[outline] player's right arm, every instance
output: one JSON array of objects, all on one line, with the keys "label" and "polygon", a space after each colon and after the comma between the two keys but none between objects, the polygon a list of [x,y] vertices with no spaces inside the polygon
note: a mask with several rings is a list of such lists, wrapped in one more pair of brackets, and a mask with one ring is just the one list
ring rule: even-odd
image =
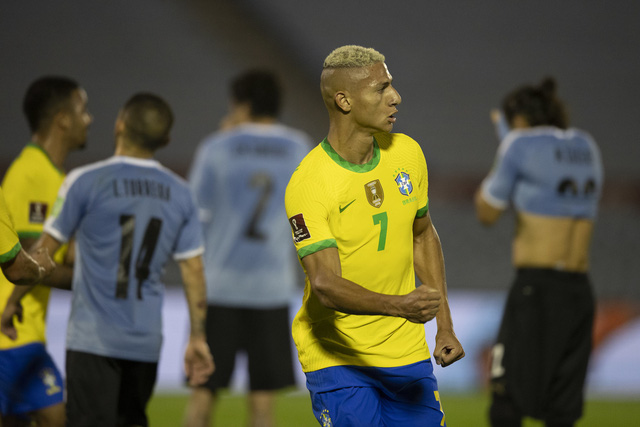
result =
[{"label": "player's right arm", "polygon": [[493,225],[500,217],[504,211],[504,209],[499,208],[489,203],[485,197],[482,193],[482,189],[481,188],[476,191],[474,198],[474,204],[477,218],[480,223],[486,226]]},{"label": "player's right arm", "polygon": [[306,256],[302,260],[310,282],[312,290],[319,300],[325,307],[345,313],[361,315],[384,315],[404,318],[415,323],[424,323],[434,318],[440,305],[440,293],[423,286],[417,288],[409,294],[403,295],[391,295],[376,293],[342,277],[339,255],[337,248],[327,248]]},{"label": "player's right arm", "polygon": [[519,144],[517,136],[511,135],[501,142],[493,167],[476,192],[474,198],[474,202],[477,219],[484,225],[488,226],[494,224],[500,217],[503,212],[508,208],[518,175],[521,168],[521,163],[524,156],[521,153],[521,144]]}]

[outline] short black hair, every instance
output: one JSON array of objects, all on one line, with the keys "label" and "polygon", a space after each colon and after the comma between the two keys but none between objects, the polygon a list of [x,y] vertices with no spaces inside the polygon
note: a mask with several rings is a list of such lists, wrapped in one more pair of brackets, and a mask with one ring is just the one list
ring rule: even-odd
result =
[{"label": "short black hair", "polygon": [[277,78],[274,73],[266,70],[254,69],[246,72],[238,76],[232,81],[231,88],[231,95],[234,101],[241,103],[249,103],[251,115],[255,117],[265,116],[270,117],[277,117],[280,111],[281,95],[281,90]]},{"label": "short black hair", "polygon": [[526,118],[530,126],[552,125],[565,130],[569,124],[568,115],[564,104],[556,95],[557,85],[555,79],[551,77],[545,77],[539,85],[524,85],[517,88],[505,97],[502,104],[502,108],[508,122],[511,123],[516,115],[521,115]]},{"label": "short black hair", "polygon": [[166,145],[169,141],[169,135],[174,119],[173,113],[167,102],[163,98],[151,93],[141,92],[132,96],[125,104],[122,110],[122,116],[125,126],[125,133],[128,140],[141,147],[150,151],[154,151]]},{"label": "short black hair", "polygon": [[23,111],[26,117],[30,131],[34,133],[42,129],[49,124],[52,118],[61,110],[70,106],[70,101],[73,91],[79,89],[80,85],[75,81],[67,77],[59,76],[44,76],[31,83],[24,97],[23,104]]}]

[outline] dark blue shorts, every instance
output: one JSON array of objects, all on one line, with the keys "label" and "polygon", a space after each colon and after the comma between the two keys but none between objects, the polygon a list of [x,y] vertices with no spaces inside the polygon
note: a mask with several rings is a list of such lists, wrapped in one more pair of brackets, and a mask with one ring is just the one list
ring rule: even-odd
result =
[{"label": "dark blue shorts", "polygon": [[427,360],[402,367],[385,368],[350,366],[337,366],[306,373],[307,387],[310,391],[313,411],[320,424],[327,427],[337,426],[341,427],[352,426],[446,426],[445,420],[431,361]]},{"label": "dark blue shorts", "polygon": [[0,351],[0,412],[5,415],[18,414],[23,414],[63,402],[63,382],[59,371],[42,343],[35,343],[16,348]]}]

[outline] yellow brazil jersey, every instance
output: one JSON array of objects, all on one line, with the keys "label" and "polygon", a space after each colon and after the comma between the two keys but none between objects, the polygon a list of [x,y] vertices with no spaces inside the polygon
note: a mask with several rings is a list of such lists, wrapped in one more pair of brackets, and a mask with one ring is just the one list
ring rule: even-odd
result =
[{"label": "yellow brazil jersey", "polygon": [[16,233],[12,219],[7,207],[2,190],[0,188],[0,263],[4,263],[10,261],[18,254],[21,249],[17,233]]},{"label": "yellow brazil jersey", "polygon": [[[4,177],[2,185],[8,209],[12,216],[17,233],[20,238],[38,238],[42,232],[46,216],[50,213],[65,175],[54,165],[45,151],[36,144],[28,144],[11,164]],[[23,322],[16,322],[18,337],[17,341],[12,341],[3,334],[0,334],[0,349],[5,349],[17,347],[34,342],[44,342],[46,338],[45,320],[50,291],[46,286],[38,285],[22,299],[23,313]],[[4,310],[6,302],[14,287],[4,276],[0,274],[0,310]],[[61,253],[57,252],[55,259],[60,261]]]},{"label": "yellow brazil jersey", "polygon": [[[287,188],[285,204],[299,258],[329,247],[338,248],[343,277],[377,293],[397,295],[407,294],[416,288],[413,261],[413,223],[415,218],[426,215],[428,207],[428,183],[426,162],[420,146],[411,138],[402,134],[380,133],[374,137],[374,154],[370,162],[364,165],[351,164],[340,157],[332,148],[326,139],[309,153],[294,172]],[[347,365],[386,367],[401,366],[430,358],[425,338],[424,326],[398,317],[367,315],[350,315],[323,307],[311,290],[307,277],[302,306],[294,320],[292,330],[303,371],[308,372],[332,366]]]}]

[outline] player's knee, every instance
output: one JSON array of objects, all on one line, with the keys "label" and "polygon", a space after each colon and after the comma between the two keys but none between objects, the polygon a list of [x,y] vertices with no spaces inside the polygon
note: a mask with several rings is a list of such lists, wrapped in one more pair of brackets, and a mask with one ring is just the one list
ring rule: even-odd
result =
[{"label": "player's knee", "polygon": [[66,416],[64,403],[62,402],[36,411],[34,418],[37,426],[42,427],[64,427],[66,422]]},{"label": "player's knee", "polygon": [[208,426],[215,401],[215,394],[209,390],[204,388],[197,388],[193,390],[188,403],[185,418],[185,426]]}]

